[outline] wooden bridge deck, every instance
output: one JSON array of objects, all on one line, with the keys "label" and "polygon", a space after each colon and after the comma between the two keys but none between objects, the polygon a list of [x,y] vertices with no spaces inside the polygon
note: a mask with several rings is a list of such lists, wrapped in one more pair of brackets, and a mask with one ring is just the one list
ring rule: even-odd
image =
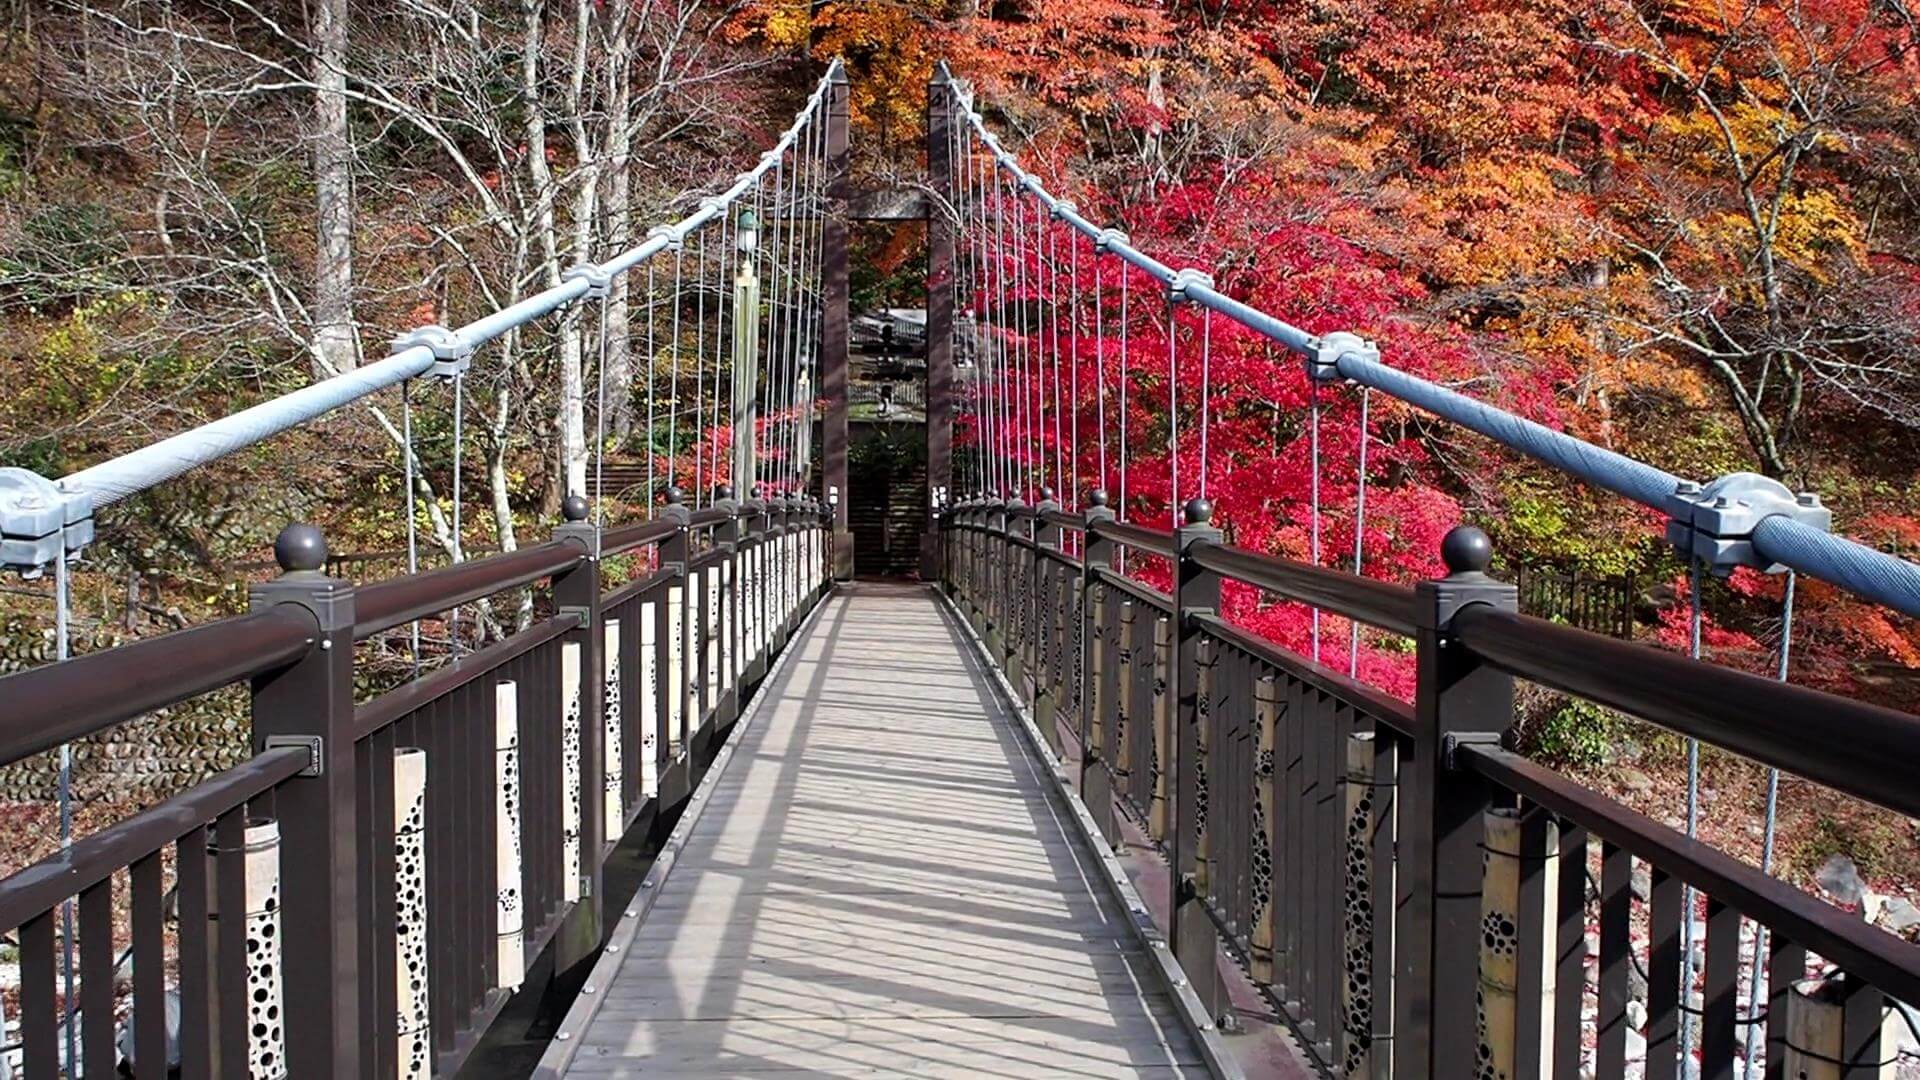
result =
[{"label": "wooden bridge deck", "polygon": [[542,1064],[541,1076],[881,1075],[1205,1076],[1202,1059],[1068,814],[1013,717],[1007,715],[960,630],[925,589],[865,584],[827,602],[730,746],[731,761],[696,796],[671,850],[625,920]]}]

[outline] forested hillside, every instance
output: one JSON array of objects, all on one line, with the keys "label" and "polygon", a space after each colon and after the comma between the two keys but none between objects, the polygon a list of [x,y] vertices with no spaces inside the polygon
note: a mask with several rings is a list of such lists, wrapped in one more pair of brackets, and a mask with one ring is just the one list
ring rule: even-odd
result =
[{"label": "forested hillside", "polygon": [[[1903,0],[1707,3],[1690,0],[1307,0],[1009,0],[997,3],[636,0],[197,2],[7,3],[0,66],[0,462],[58,474],[385,353],[392,334],[423,322],[456,323],[556,282],[567,266],[623,248],[719,186],[772,140],[828,56],[849,63],[862,184],[919,184],[926,86],[935,59],[947,58],[1010,145],[1092,218],[1113,223],[1171,264],[1210,268],[1225,290],[1314,331],[1352,330],[1380,340],[1387,361],[1637,457],[1702,480],[1744,468],[1820,494],[1847,535],[1911,555],[1920,530],[1920,28]],[[392,550],[403,535],[402,426],[419,444],[418,527],[449,554],[457,493],[467,551],[545,534],[561,493],[584,488],[601,355],[578,315],[482,351],[466,384],[467,455],[456,494],[446,387],[399,392],[115,507],[79,579],[81,648],[163,630],[238,606],[240,571],[292,516],[319,519],[339,550]],[[1637,634],[1687,646],[1688,585],[1652,517],[1384,400],[1323,390],[1322,562],[1351,565],[1360,439],[1369,441],[1364,570],[1402,580],[1436,574],[1439,537],[1463,517],[1491,530],[1503,565],[1631,579]],[[1249,334],[1212,327],[1211,494],[1241,544],[1311,558],[1303,370]],[[1882,610],[1800,581],[1791,677],[1913,707],[1920,629]],[[1170,490],[1162,309],[1135,304],[1129,493],[1142,513],[1163,513]],[[633,459],[665,451],[639,445],[635,415],[667,392],[641,339],[645,302],[618,281],[608,303],[606,451]],[[1782,579],[1743,571],[1706,587],[1706,652],[1718,661],[1771,672],[1780,643]],[[1532,705],[1543,748],[1583,768],[1657,774],[1658,740],[1545,697]],[[0,593],[8,668],[48,659],[45,591]],[[1234,615],[1295,648],[1307,647],[1306,613],[1237,595]],[[1411,684],[1405,643],[1362,638],[1361,676],[1400,693]],[[911,279],[918,254],[909,235],[873,254]],[[1326,629],[1328,663],[1347,663],[1345,624]],[[1912,829],[1883,823],[1882,849],[1910,849]]]}]

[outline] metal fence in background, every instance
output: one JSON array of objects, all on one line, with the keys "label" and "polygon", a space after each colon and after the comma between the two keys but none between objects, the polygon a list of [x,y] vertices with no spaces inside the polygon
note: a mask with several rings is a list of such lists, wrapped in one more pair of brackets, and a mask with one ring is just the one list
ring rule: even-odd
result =
[{"label": "metal fence in background", "polygon": [[1635,624],[1635,610],[1640,595],[1641,581],[1632,575],[1596,576],[1535,564],[1523,563],[1514,568],[1513,581],[1517,589],[1519,609],[1522,613],[1616,638],[1631,639]]}]

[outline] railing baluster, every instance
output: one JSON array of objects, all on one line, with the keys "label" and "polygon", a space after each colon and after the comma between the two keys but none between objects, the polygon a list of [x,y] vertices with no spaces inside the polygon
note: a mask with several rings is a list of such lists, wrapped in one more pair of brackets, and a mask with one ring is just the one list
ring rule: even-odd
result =
[{"label": "railing baluster", "polygon": [[445,904],[434,901],[448,895],[456,854],[451,825],[453,818],[453,752],[442,700],[432,703],[415,719],[412,740],[424,751],[427,776],[424,807],[425,887],[428,901],[419,915],[428,925],[429,970],[443,975],[430,981],[428,987],[431,1038],[435,1054],[450,1048],[455,1011],[453,966],[457,959],[459,945],[450,920],[453,908],[450,896]]},{"label": "railing baluster", "polygon": [[[1705,976],[1702,1010],[1701,1073],[1703,1080],[1733,1080],[1736,1070],[1735,1047],[1739,1043],[1737,1023],[1737,983],[1741,960],[1739,911],[1710,896],[1707,900]],[[1662,972],[1655,968],[1652,978],[1672,979],[1672,969]]]},{"label": "railing baluster", "polygon": [[1766,1062],[1766,1080],[1786,1080],[1789,1075],[1786,1069],[1789,1006],[1794,984],[1805,978],[1807,950],[1775,930],[1769,937],[1769,959],[1767,979]]},{"label": "railing baluster", "polygon": [[1561,832],[1555,955],[1557,964],[1554,1007],[1553,1066],[1554,1080],[1579,1080],[1581,1075],[1583,1014],[1586,982],[1586,934],[1588,835],[1586,828],[1566,821]]},{"label": "railing baluster", "polygon": [[217,1038],[216,1076],[233,1076],[245,1069],[249,1050],[246,976],[246,937],[245,918],[247,890],[245,857],[246,811],[242,808],[223,813],[212,831],[213,850],[200,856],[213,859],[215,883],[210,914],[213,923],[211,965],[216,990],[214,1010]]},{"label": "railing baluster", "polygon": [[1280,718],[1280,753],[1275,765],[1279,772],[1278,815],[1283,838],[1276,870],[1279,879],[1277,921],[1281,929],[1279,958],[1281,970],[1280,984],[1283,1005],[1298,1023],[1305,1020],[1302,990],[1304,986],[1302,924],[1305,911],[1305,847],[1303,827],[1306,818],[1302,767],[1305,761],[1302,741],[1305,686],[1297,679],[1286,676]]},{"label": "railing baluster", "polygon": [[[79,949],[81,1060],[90,1075],[110,1076],[117,1068],[114,1007],[113,877],[109,877],[80,892],[78,925]],[[68,1013],[73,1016],[73,1003],[68,1003]]]},{"label": "railing baluster", "polygon": [[[1599,991],[1596,1024],[1596,1072],[1600,1078],[1617,1078],[1624,1075],[1628,1024],[1629,972],[1632,943],[1630,939],[1632,859],[1627,851],[1605,841],[1602,845],[1601,897],[1599,929]],[[1654,978],[1674,978],[1673,971],[1650,974]]]},{"label": "railing baluster", "polygon": [[[135,861],[130,869],[132,957],[133,969],[133,1055],[136,1066],[134,1076],[152,1075],[157,1068],[163,1070],[168,1059],[168,1029],[165,948],[166,931],[162,858],[160,849]],[[145,1062],[144,1073],[138,1064]]]},{"label": "railing baluster", "polygon": [[[180,1048],[182,1080],[210,1080],[215,1074],[216,1049],[214,1026],[214,968],[210,961],[213,947],[210,919],[212,896],[208,850],[213,838],[206,827],[195,827],[174,844],[179,904],[178,940],[181,1001]],[[23,987],[23,999],[29,1000]]]},{"label": "railing baluster", "polygon": [[395,830],[378,826],[395,821],[394,800],[395,752],[393,738],[393,724],[362,739],[358,750],[360,803],[366,828],[357,854],[364,868],[362,880],[362,927],[363,987],[362,1031],[368,1042],[361,1074],[370,1078],[395,1075],[397,1003],[395,944],[399,883],[396,877]]},{"label": "railing baluster", "polygon": [[1375,790],[1374,820],[1371,827],[1371,975],[1370,979],[1373,1043],[1371,1076],[1377,1080],[1396,1075],[1398,1039],[1395,1034],[1397,985],[1395,978],[1398,918],[1396,903],[1399,831],[1397,806],[1400,755],[1403,739],[1387,725],[1376,723],[1373,742],[1374,758],[1372,773]]},{"label": "railing baluster", "polygon": [[1334,884],[1328,872],[1329,845],[1339,850],[1335,829],[1329,827],[1328,811],[1332,808],[1331,762],[1326,751],[1331,729],[1323,695],[1314,687],[1302,686],[1298,732],[1300,739],[1300,839],[1298,871],[1301,881],[1299,984],[1296,991],[1304,1021],[1302,1027],[1320,1059],[1327,1060],[1336,1028],[1326,1002],[1325,972],[1330,943],[1326,934],[1329,899]]},{"label": "railing baluster", "polygon": [[1648,973],[1647,1068],[1649,1077],[1674,1077],[1679,1061],[1680,995],[1679,974],[1682,969],[1681,932],[1684,887],[1682,881],[1657,865],[1650,868]]},{"label": "railing baluster", "polygon": [[1514,1051],[1516,1080],[1536,1080],[1548,1071],[1548,1019],[1552,998],[1551,940],[1554,921],[1552,891],[1559,871],[1558,831],[1552,816],[1540,807],[1528,805],[1521,820],[1518,908],[1516,912],[1516,1043]]},{"label": "railing baluster", "polygon": [[55,935],[55,910],[34,917],[20,928],[22,958],[21,1007],[21,1026],[24,1048],[24,1068],[29,1075],[55,1076],[61,1053],[60,1003],[56,996]]}]

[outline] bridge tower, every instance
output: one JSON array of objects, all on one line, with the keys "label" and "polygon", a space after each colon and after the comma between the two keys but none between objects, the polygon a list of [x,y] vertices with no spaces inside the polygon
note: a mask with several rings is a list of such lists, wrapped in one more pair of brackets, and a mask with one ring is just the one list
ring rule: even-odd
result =
[{"label": "bridge tower", "polygon": [[954,270],[956,226],[953,182],[953,124],[959,103],[946,62],[938,61],[927,91],[927,157],[928,187],[934,196],[927,212],[926,347],[926,423],[927,499],[925,524],[921,542],[921,578],[937,581],[943,564],[939,515],[951,492],[951,434],[953,418]]}]

